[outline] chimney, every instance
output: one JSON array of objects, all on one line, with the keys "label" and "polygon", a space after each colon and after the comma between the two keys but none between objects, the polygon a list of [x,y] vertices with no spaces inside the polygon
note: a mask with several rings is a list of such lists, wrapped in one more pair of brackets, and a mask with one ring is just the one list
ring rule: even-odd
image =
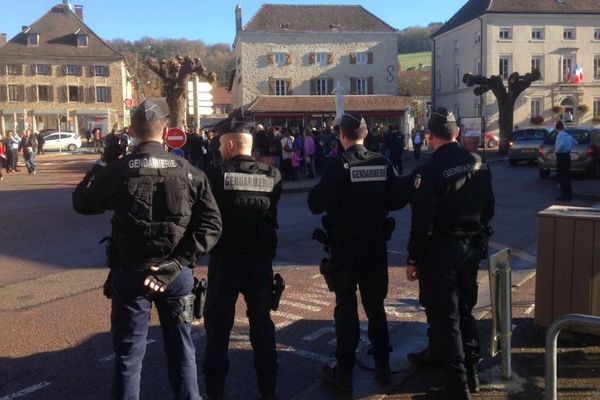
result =
[{"label": "chimney", "polygon": [[69,10],[73,11],[73,7],[70,1],[71,0],[63,0],[63,5],[67,6]]},{"label": "chimney", "polygon": [[236,21],[236,33],[239,33],[242,29],[242,10],[240,5],[239,3],[236,7],[235,11]]},{"label": "chimney", "polygon": [[74,5],[74,10],[76,15],[83,21],[84,17],[83,9],[83,5]]},{"label": "chimney", "polygon": [[7,43],[7,34],[5,33],[0,33],[0,47]]}]

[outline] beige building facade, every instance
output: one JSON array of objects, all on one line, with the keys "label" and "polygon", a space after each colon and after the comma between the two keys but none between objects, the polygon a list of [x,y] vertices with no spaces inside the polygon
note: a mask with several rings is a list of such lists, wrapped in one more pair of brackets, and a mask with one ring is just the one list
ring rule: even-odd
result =
[{"label": "beige building facade", "polygon": [[[559,2],[555,0],[524,0],[518,4],[508,0],[471,0],[448,21],[433,37],[433,47],[432,88],[435,108],[442,106],[453,110],[460,117],[482,117],[484,132],[499,133],[497,100],[491,92],[476,97],[471,89],[462,82],[463,75],[468,72],[485,76],[501,75],[506,81],[512,72],[523,74],[539,69],[542,78],[534,83],[516,100],[514,118],[514,125],[523,128],[533,126],[549,126],[562,117],[576,125],[599,125],[600,119],[600,2],[588,0]],[[575,74],[582,72],[582,81],[574,79]]]},{"label": "beige building facade", "polygon": [[[232,106],[234,110],[257,117],[256,112],[260,108],[260,115],[274,117],[268,122],[282,124],[301,124],[307,127],[308,119],[321,121],[335,114],[329,105],[323,110],[314,109],[317,104],[330,104],[324,99],[315,102],[311,97],[333,97],[339,89],[346,96],[382,97],[389,102],[390,112],[395,112],[396,119],[405,111],[391,108],[397,107],[398,87],[397,31],[360,6],[327,6],[263,5],[243,29],[241,25],[241,9],[237,9],[237,34],[234,45],[236,56],[236,68],[231,84]],[[296,113],[278,108],[270,96],[296,97]],[[353,102],[368,109],[355,111],[369,112],[369,102]],[[276,107],[270,112],[264,107],[267,103]],[[387,118],[379,107],[378,115]]]},{"label": "beige building facade", "polygon": [[98,126],[105,132],[116,126],[120,127],[129,125],[129,109],[132,90],[127,67],[124,58],[95,35],[83,22],[83,8],[74,9],[66,2],[56,6],[30,26],[25,26],[22,31],[5,44],[0,45],[0,130],[31,128],[35,131],[55,130],[72,131],[81,134]]}]

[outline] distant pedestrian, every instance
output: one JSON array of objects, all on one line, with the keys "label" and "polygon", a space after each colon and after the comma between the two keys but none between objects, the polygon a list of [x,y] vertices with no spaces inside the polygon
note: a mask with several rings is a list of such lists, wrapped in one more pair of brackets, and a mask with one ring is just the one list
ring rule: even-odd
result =
[{"label": "distant pedestrian", "polygon": [[314,139],[311,131],[307,130],[305,134],[304,141],[304,153],[305,173],[308,178],[314,178],[315,174],[315,162],[316,148]]},{"label": "distant pedestrian", "polygon": [[37,154],[39,155],[41,154],[45,154],[44,149],[45,142],[45,138],[42,134],[38,134],[37,137]]},{"label": "distant pedestrian", "polygon": [[421,149],[423,142],[423,132],[422,130],[418,130],[414,128],[412,133],[413,151],[413,155],[416,161],[420,159],[420,155]]},{"label": "distant pedestrian", "polygon": [[2,170],[6,165],[6,158],[4,142],[4,138],[0,135],[0,181],[3,180]]},{"label": "distant pedestrian", "polygon": [[34,150],[35,144],[33,141],[32,133],[30,129],[24,130],[24,132],[19,145],[24,158],[27,170],[30,175],[35,175],[36,173],[35,154]]},{"label": "distant pedestrian", "polygon": [[20,138],[14,130],[9,130],[7,134],[6,143],[7,151],[9,155],[8,159],[9,165],[7,168],[7,172],[19,172],[19,169],[17,168],[18,160],[18,155],[20,140]]},{"label": "distant pedestrian", "polygon": [[558,121],[555,126],[555,127],[558,132],[555,143],[555,152],[556,156],[558,180],[560,185],[561,194],[555,199],[559,201],[567,201],[572,200],[572,192],[570,172],[571,160],[570,154],[573,147],[578,143],[576,139],[572,137],[569,133],[565,131],[565,126],[563,121]]}]

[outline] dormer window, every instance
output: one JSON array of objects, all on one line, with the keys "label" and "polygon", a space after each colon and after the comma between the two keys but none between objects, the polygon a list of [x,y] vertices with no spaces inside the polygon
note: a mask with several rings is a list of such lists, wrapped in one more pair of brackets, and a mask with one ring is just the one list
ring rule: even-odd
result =
[{"label": "dormer window", "polygon": [[37,33],[29,32],[31,33],[27,33],[27,45],[30,46],[38,46],[39,44],[39,34]]},{"label": "dormer window", "polygon": [[77,47],[87,47],[88,45],[88,36],[86,35],[77,35]]}]

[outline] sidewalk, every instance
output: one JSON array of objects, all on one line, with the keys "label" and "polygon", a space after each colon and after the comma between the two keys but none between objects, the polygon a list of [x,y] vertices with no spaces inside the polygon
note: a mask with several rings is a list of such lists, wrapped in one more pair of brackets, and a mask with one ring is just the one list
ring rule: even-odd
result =
[{"label": "sidewalk", "polygon": [[[600,201],[600,180],[580,179],[575,176],[572,182],[573,194],[576,197],[593,201]],[[315,185],[319,182],[319,177],[311,179],[301,179],[297,181],[283,181],[283,192],[287,193],[308,192]],[[421,152],[421,159],[417,162],[412,156],[412,152],[405,152],[403,156],[403,173],[406,175],[413,171],[415,167],[427,161],[431,154],[431,152]],[[508,164],[508,158],[504,155],[500,155],[495,151],[480,152],[491,165],[504,162]]]}]

